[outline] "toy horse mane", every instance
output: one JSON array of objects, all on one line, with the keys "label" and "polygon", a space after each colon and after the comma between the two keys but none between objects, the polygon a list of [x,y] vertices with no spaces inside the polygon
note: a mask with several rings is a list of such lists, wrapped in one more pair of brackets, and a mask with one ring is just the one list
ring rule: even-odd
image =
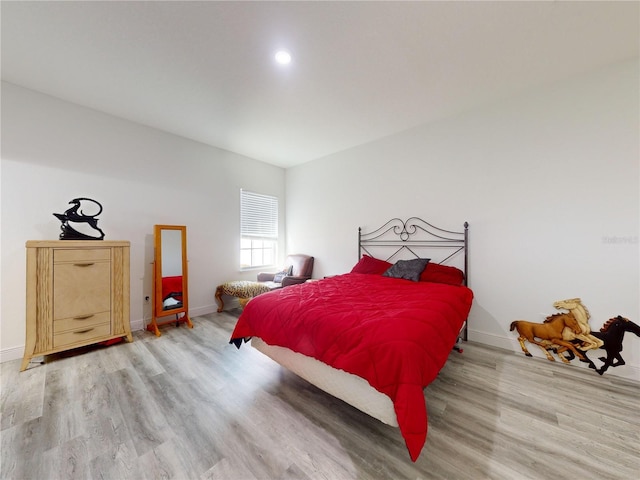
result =
[{"label": "toy horse mane", "polygon": [[622,321],[629,321],[623,317],[619,315],[618,316],[610,319],[606,321],[600,329],[601,334],[602,333],[606,333],[609,329],[615,322],[619,320]]},{"label": "toy horse mane", "polygon": [[580,298],[574,298],[570,299],[567,299],[556,303],[562,303],[567,305],[563,307],[569,309],[571,309],[581,307],[584,311],[588,320],[590,318],[590,314],[587,308],[582,302]]},{"label": "toy horse mane", "polygon": [[561,313],[563,312],[559,313],[553,314],[547,317],[546,318],[543,323],[548,323],[552,322],[555,318],[562,316],[568,315],[569,316],[573,316],[569,313]]},{"label": "toy horse mane", "polygon": [[602,333],[606,333],[615,320],[615,318],[614,318],[607,320],[600,329],[601,334]]}]

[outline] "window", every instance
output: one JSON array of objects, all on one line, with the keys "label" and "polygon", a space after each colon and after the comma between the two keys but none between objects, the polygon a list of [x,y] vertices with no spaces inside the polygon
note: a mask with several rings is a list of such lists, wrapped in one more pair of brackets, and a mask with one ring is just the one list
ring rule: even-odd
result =
[{"label": "window", "polygon": [[241,230],[240,265],[241,269],[275,265],[278,237],[278,197],[251,192],[241,189]]}]

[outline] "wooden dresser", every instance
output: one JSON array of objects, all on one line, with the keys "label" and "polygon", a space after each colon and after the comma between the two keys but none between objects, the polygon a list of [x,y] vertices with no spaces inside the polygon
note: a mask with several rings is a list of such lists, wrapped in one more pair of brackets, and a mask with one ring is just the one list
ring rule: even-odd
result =
[{"label": "wooden dresser", "polygon": [[45,355],[122,337],[132,342],[130,323],[130,245],[128,241],[58,240],[54,241],[30,241],[26,242],[27,260],[26,324],[26,340],[24,357],[21,366],[21,371],[26,369],[32,357]]}]

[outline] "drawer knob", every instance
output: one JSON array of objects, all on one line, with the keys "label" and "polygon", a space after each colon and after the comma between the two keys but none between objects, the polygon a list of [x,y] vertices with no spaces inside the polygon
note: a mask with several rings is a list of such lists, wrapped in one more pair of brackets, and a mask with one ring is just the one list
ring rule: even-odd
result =
[{"label": "drawer knob", "polygon": [[74,317],[74,320],[84,320],[90,318],[94,316],[94,314],[89,314],[89,315]]},{"label": "drawer knob", "polygon": [[95,264],[93,262],[91,263],[75,263],[74,266],[83,267],[91,266]]}]

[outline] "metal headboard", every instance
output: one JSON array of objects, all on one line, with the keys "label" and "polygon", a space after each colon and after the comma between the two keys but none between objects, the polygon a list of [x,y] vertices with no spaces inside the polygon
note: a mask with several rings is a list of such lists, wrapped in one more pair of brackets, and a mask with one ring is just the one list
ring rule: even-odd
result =
[{"label": "metal headboard", "polygon": [[[417,217],[412,217],[404,221],[398,218],[393,218],[377,229],[364,234],[361,227],[358,228],[358,260],[365,254],[392,262],[407,256],[414,258],[424,258],[428,257],[440,264],[451,263],[455,257],[460,265],[458,257],[462,255],[462,270],[464,274],[464,285],[468,286],[468,222],[463,223],[463,232],[446,230],[435,226]],[[467,339],[467,322],[462,332],[465,342]],[[437,251],[443,258],[432,258]]]}]

